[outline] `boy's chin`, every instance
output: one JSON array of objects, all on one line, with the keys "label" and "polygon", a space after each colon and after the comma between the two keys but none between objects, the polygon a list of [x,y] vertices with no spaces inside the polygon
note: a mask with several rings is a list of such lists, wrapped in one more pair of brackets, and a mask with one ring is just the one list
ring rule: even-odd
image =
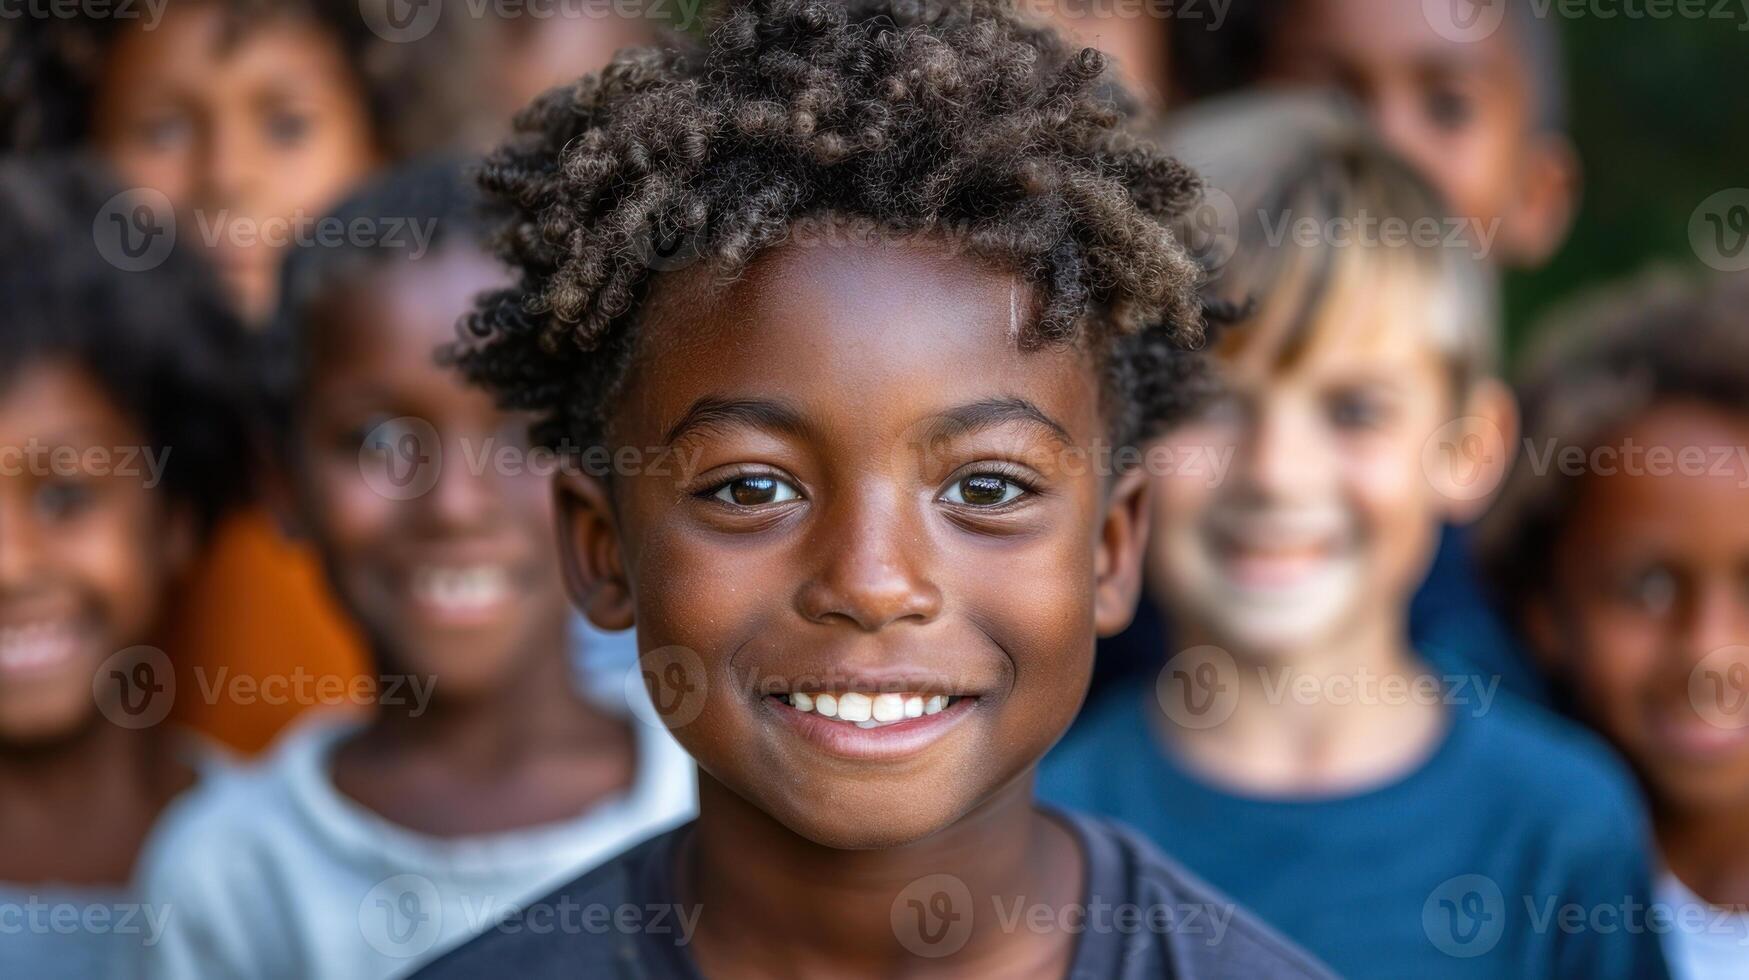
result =
[{"label": "boy's chin", "polygon": [[870,800],[855,792],[780,801],[754,801],[758,806],[793,833],[819,846],[840,850],[875,850],[902,847],[925,839],[952,825],[960,814],[941,807],[939,800],[931,807],[918,806],[916,800],[906,801],[904,794],[878,800]]}]

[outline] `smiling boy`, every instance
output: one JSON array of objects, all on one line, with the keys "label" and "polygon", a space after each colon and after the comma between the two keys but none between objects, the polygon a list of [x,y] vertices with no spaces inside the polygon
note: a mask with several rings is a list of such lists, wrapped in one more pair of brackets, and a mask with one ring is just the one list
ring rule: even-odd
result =
[{"label": "smiling boy", "polygon": [[[699,454],[690,480],[638,471],[560,477],[561,551],[571,592],[599,627],[638,627],[645,674],[664,719],[700,765],[700,817],[566,886],[430,968],[429,975],[806,976],[1302,976],[1322,970],[1123,830],[1033,805],[1032,767],[1072,720],[1087,685],[1095,636],[1123,626],[1136,596],[1143,521],[1141,474],[1084,466],[1102,444],[1128,443],[1179,407],[1191,372],[1179,348],[1197,335],[1193,265],[1165,226],[1196,186],[1182,166],[1118,134],[1118,116],[1093,96],[1103,59],[1068,52],[994,3],[734,4],[701,50],[625,52],[604,74],[548,95],[520,117],[521,137],[489,162],[484,182],[519,211],[502,244],[523,279],[483,302],[460,358],[475,380],[543,418],[536,433],[547,445],[674,446]],[[655,913],[673,910],[697,928],[656,928]],[[589,929],[589,913],[616,912],[617,929]],[[652,241],[666,271],[649,274]]]}]

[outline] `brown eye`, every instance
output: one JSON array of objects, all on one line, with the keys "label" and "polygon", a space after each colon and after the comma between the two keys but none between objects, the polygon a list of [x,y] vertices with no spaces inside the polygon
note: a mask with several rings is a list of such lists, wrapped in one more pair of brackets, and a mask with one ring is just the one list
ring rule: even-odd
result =
[{"label": "brown eye", "polygon": [[987,507],[1008,503],[1026,491],[1014,481],[995,474],[976,474],[960,480],[951,487],[945,497],[950,502],[973,506]]},{"label": "brown eye", "polygon": [[753,507],[796,499],[799,495],[795,488],[780,479],[764,475],[750,475],[736,478],[721,485],[711,496],[717,499],[740,506]]}]

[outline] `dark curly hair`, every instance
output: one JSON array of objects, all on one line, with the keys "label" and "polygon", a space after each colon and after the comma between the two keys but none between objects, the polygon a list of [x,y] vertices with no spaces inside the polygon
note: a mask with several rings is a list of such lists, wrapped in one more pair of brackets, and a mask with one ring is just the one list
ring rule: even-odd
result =
[{"label": "dark curly hair", "polygon": [[1023,23],[1000,0],[744,0],[725,5],[703,43],[623,50],[605,70],[543,96],[517,116],[515,137],[486,161],[480,182],[513,213],[494,241],[520,281],[483,299],[453,353],[467,374],[513,408],[537,413],[536,440],[551,447],[600,445],[655,273],[694,260],[725,283],[804,221],[865,221],[895,235],[948,234],[970,254],[1014,270],[1033,288],[1036,314],[1023,330],[1024,343],[1083,343],[1104,361],[1106,413],[1119,441],[1142,438],[1183,407],[1200,359],[1185,353],[1201,339],[1200,271],[1168,228],[1194,201],[1201,187],[1189,169],[1123,129],[1124,117],[1101,85],[1106,59],[1093,49],[1069,50],[1048,30]]},{"label": "dark curly hair", "polygon": [[163,479],[164,491],[189,506],[204,529],[249,493],[255,458],[248,441],[249,400],[238,369],[245,363],[245,334],[199,256],[177,250],[149,271],[125,271],[106,259],[93,228],[114,200],[115,189],[93,164],[69,158],[6,158],[0,166],[0,294],[0,391],[38,364],[67,360],[86,370],[159,453],[168,451]]},{"label": "dark curly hair", "polygon": [[[1528,354],[1518,382],[1525,447],[1579,447],[1589,454],[1660,405],[1683,400],[1749,417],[1749,277],[1738,275],[1701,283],[1663,269],[1581,298],[1552,316]],[[1478,559],[1502,600],[1516,616],[1549,587],[1553,551],[1585,477],[1552,469],[1537,473],[1522,455],[1477,534]]]}]

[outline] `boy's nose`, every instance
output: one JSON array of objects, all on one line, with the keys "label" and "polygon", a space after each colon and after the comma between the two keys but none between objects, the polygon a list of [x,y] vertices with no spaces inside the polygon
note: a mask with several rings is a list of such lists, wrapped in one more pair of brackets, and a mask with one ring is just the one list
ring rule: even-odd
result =
[{"label": "boy's nose", "polygon": [[1294,499],[1329,478],[1332,465],[1327,447],[1313,427],[1302,422],[1293,410],[1270,405],[1258,411],[1239,453],[1241,463],[1237,468],[1246,487],[1264,499],[1275,500]]},{"label": "boy's nose", "polygon": [[926,573],[923,556],[912,553],[922,546],[922,530],[910,526],[896,505],[868,502],[851,512],[821,521],[818,526],[838,528],[838,533],[825,535],[813,545],[820,553],[818,572],[803,581],[795,599],[798,611],[811,622],[844,621],[868,632],[905,619],[928,623],[939,614],[942,603],[941,591]]},{"label": "boy's nose", "polygon": [[419,502],[427,522],[435,527],[452,530],[471,529],[490,522],[499,513],[503,492],[489,467],[483,472],[475,472],[465,451],[469,447],[459,444],[446,444],[431,487]]},{"label": "boy's nose", "polygon": [[1735,582],[1727,576],[1718,581],[1703,582],[1683,606],[1680,623],[1681,641],[1695,663],[1727,648],[1749,645],[1749,611]]}]

